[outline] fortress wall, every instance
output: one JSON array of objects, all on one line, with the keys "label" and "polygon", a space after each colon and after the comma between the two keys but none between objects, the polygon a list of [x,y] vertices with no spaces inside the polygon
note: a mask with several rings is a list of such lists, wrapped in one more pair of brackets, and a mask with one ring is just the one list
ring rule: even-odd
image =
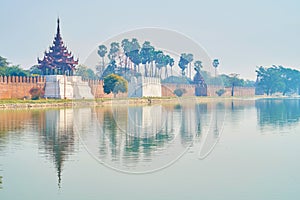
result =
[{"label": "fortress wall", "polygon": [[[174,90],[178,88],[185,89],[186,93],[182,95],[184,96],[194,96],[195,94],[195,85],[181,84],[182,85],[174,84],[162,84],[162,96],[175,96],[174,91]],[[234,96],[254,96],[255,94],[255,88],[253,87],[235,87],[234,92]],[[216,91],[220,90],[221,89],[225,89],[226,92],[222,95],[225,96],[231,96],[231,88],[226,88],[219,86],[214,86],[208,85],[207,88],[207,96],[217,96]]]},{"label": "fortress wall", "polygon": [[[234,96],[255,96],[255,88],[253,87],[235,87],[234,90]],[[227,97],[231,96],[231,87],[229,88],[224,88],[220,86],[208,86],[207,90],[208,96],[217,96],[216,91],[220,90],[221,89],[225,89],[226,92],[221,96],[227,96]]]},{"label": "fortress wall", "polygon": [[16,99],[31,98],[30,90],[33,88],[39,88],[43,89],[45,84],[45,79],[42,77],[25,77],[11,76],[13,77],[0,76],[0,99]]},{"label": "fortress wall", "polygon": [[[103,84],[103,80],[87,80],[89,84],[89,85],[91,88],[92,94],[93,94],[95,98],[113,98],[114,96],[111,92],[110,94],[106,94],[104,93]],[[127,97],[127,93],[121,93],[117,94],[118,99],[119,98],[122,97]]]},{"label": "fortress wall", "polygon": [[[0,99],[18,99],[29,98],[31,97],[30,90],[33,88],[40,88],[44,89],[45,83],[45,77],[19,77],[11,76],[13,77],[0,76]],[[183,96],[194,96],[195,92],[195,86],[193,85],[184,84],[180,85],[176,84],[161,84],[162,97],[171,96],[175,96],[173,93],[175,89],[179,88],[183,89],[187,92]],[[92,94],[97,98],[113,98],[113,94],[108,95],[104,93],[103,86],[103,80],[86,80],[91,88]],[[255,96],[255,88],[235,87],[235,91],[234,96]],[[215,92],[223,87],[217,87],[208,85],[207,92],[209,96],[217,96]],[[222,96],[231,96],[231,88],[225,88],[226,92]],[[119,97],[127,97],[127,93],[121,93],[116,96]]]},{"label": "fortress wall", "polygon": [[195,85],[181,84],[180,85],[176,84],[162,84],[162,96],[166,97],[169,96],[175,96],[174,91],[175,90],[178,88],[183,89],[185,90],[185,94],[184,92],[183,96],[194,96],[195,92]]}]

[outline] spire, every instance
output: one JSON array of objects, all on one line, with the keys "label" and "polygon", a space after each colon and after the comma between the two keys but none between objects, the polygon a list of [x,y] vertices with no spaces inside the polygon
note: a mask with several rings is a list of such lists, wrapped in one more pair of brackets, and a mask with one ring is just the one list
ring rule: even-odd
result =
[{"label": "spire", "polygon": [[59,22],[60,24],[59,16],[57,19],[57,35],[60,35],[60,29]]}]

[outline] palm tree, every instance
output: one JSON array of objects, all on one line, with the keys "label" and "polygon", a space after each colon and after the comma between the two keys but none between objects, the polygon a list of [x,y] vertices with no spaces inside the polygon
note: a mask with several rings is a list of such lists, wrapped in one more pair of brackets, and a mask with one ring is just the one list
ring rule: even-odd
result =
[{"label": "palm tree", "polygon": [[137,68],[141,62],[141,58],[139,53],[140,49],[140,46],[138,40],[135,38],[133,38],[130,43],[130,47],[129,58],[134,64],[134,68],[137,73]]},{"label": "palm tree", "polygon": [[231,95],[233,98],[234,94],[234,89],[239,80],[238,79],[239,74],[235,73],[230,73],[232,74],[229,74],[231,86]]},{"label": "palm tree", "polygon": [[165,78],[169,77],[168,76],[168,72],[167,67],[170,63],[171,57],[169,55],[165,55],[163,61],[164,61],[165,73]]},{"label": "palm tree", "polygon": [[108,56],[111,61],[115,60],[118,54],[119,50],[119,43],[117,42],[113,42],[109,45],[111,46],[110,49]]},{"label": "palm tree", "polygon": [[186,58],[188,62],[189,68],[189,78],[192,78],[191,75],[192,68],[191,70],[192,66],[191,68],[193,59],[193,54],[189,53],[188,55],[187,53],[187,58]]},{"label": "palm tree", "polygon": [[215,77],[217,77],[217,68],[219,64],[219,60],[218,59],[214,59],[212,64],[213,64],[214,69],[215,67]]},{"label": "palm tree", "polygon": [[186,53],[182,53],[180,57],[180,59],[178,65],[180,68],[182,72],[182,76],[186,75],[185,74],[185,70],[187,67],[187,66],[189,63],[187,59],[187,55]]},{"label": "palm tree", "polygon": [[151,55],[154,50],[154,49],[153,45],[152,47],[149,41],[145,41],[143,44],[140,52],[141,62],[144,66],[144,75],[147,76],[148,76],[148,70],[149,72],[147,65],[148,64],[151,62]]},{"label": "palm tree", "polygon": [[194,62],[194,68],[197,73],[199,72],[200,74],[200,71],[203,66],[202,67],[202,62],[198,60]]},{"label": "palm tree", "polygon": [[155,51],[155,60],[154,58],[155,62],[155,77],[161,77],[161,70],[164,65],[164,55],[162,51],[158,50],[159,51]]},{"label": "palm tree", "polygon": [[130,50],[130,43],[128,39],[123,39],[121,43],[121,45],[123,49],[125,56],[126,56],[125,61],[125,71],[126,73],[126,68],[128,68],[128,62]]},{"label": "palm tree", "polygon": [[107,52],[107,47],[104,45],[100,45],[98,48],[98,54],[102,59],[102,68],[99,69],[99,67],[97,70],[99,74],[99,77],[104,69],[105,65],[104,60],[104,58]]},{"label": "palm tree", "polygon": [[174,60],[173,58],[170,58],[169,65],[171,68],[171,76],[173,76],[173,72]]}]

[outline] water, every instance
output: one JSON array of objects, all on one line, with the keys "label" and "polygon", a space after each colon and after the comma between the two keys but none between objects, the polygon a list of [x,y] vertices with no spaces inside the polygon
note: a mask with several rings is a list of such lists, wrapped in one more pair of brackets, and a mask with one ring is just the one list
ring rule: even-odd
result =
[{"label": "water", "polygon": [[141,106],[121,106],[92,108],[0,111],[0,195],[0,199],[131,199],[294,199],[299,199],[300,177],[300,99],[275,99],[247,100],[229,100],[216,103],[165,105]]}]

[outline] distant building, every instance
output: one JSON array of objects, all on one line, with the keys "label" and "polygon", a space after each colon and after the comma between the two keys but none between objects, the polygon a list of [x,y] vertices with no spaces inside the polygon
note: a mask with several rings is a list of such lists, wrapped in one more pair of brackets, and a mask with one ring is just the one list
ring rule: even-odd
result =
[{"label": "distant building", "polygon": [[48,52],[45,51],[44,56],[41,60],[38,57],[38,67],[42,72],[43,75],[68,75],[72,76],[74,74],[75,68],[78,63],[78,58],[76,61],[72,55],[72,53],[68,51],[62,40],[62,38],[60,34],[59,17],[57,20],[57,32],[53,42],[53,45],[50,47]]}]

